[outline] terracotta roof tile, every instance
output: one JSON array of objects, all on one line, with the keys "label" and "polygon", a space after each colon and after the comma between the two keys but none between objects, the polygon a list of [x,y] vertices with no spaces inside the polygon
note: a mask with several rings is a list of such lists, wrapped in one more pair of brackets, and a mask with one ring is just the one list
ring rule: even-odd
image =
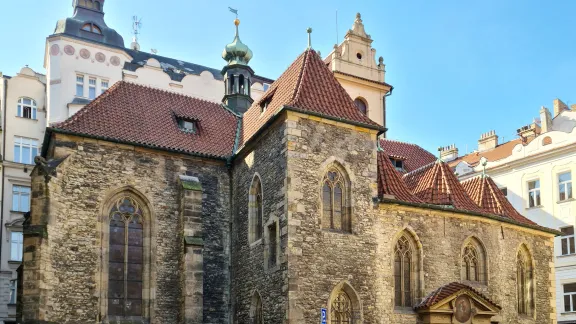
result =
[{"label": "terracotta roof tile", "polygon": [[380,139],[380,147],[389,155],[393,157],[400,157],[405,159],[403,166],[406,172],[410,172],[433,162],[436,161],[436,157],[432,154],[421,147],[415,144],[386,139]]},{"label": "terracotta roof tile", "polygon": [[[64,131],[86,136],[110,139],[122,142],[181,152],[221,158],[232,155],[238,124],[238,117],[219,104],[183,95],[141,85],[120,81],[69,119],[53,126],[54,131]],[[177,116],[196,121],[198,129],[195,134],[183,132],[177,125]]]},{"label": "terracotta roof tile", "polygon": [[383,197],[386,195],[392,195],[396,199],[403,201],[415,203],[422,203],[422,200],[421,200],[412,194],[391,162],[387,153],[379,150],[377,157],[378,165],[378,189],[379,197]]},{"label": "terracotta roof tile", "polygon": [[462,182],[462,185],[474,202],[482,208],[487,213],[494,214],[512,219],[519,222],[533,225],[537,224],[521,215],[510,203],[495,183],[491,177],[480,175]]},{"label": "terracotta roof tile", "polygon": [[448,162],[451,167],[455,167],[458,163],[463,161],[466,162],[473,167],[477,165],[482,157],[486,157],[489,162],[500,160],[512,155],[512,151],[515,146],[519,144],[525,145],[531,141],[529,138],[526,143],[523,143],[521,138],[519,138],[499,145],[495,148],[491,149],[481,152],[473,152],[469,154],[462,156],[455,160]]},{"label": "terracotta roof tile", "polygon": [[487,297],[482,294],[471,287],[461,283],[456,282],[452,282],[437,289],[432,292],[422,300],[419,304],[415,306],[415,309],[420,309],[427,308],[431,307],[456,294],[463,290],[467,290],[472,292],[486,301],[492,304],[496,308],[501,309],[501,307]]},{"label": "terracotta roof tile", "polygon": [[[270,87],[260,100],[254,102],[252,106],[245,112],[243,119],[243,143],[247,142],[253,135],[286,106],[299,110],[332,118],[346,122],[356,123],[371,128],[384,130],[381,126],[371,120],[359,111],[353,101],[345,90],[335,78],[331,71],[324,64],[316,51],[309,49],[302,53]],[[264,112],[260,106],[267,102],[267,108]]]},{"label": "terracotta roof tile", "polygon": [[451,205],[457,209],[481,213],[484,212],[468,195],[447,164],[441,161],[437,161],[404,175],[403,178],[411,192],[416,196],[427,203],[438,205]]}]

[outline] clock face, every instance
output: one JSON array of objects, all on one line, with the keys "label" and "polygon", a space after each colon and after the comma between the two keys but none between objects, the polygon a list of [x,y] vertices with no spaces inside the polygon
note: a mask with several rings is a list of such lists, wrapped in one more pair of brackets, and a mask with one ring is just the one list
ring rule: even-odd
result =
[{"label": "clock face", "polygon": [[466,295],[462,295],[458,297],[457,298],[455,302],[455,309],[454,311],[455,317],[459,322],[464,323],[465,323],[470,320],[472,314],[471,303],[469,298]]}]

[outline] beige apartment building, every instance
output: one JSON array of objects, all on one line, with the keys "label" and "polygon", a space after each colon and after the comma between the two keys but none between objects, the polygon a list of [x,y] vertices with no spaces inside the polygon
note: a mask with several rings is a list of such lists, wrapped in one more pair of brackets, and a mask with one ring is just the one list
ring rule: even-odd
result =
[{"label": "beige apartment building", "polygon": [[39,153],[44,136],[46,121],[46,79],[45,75],[38,73],[27,67],[23,67],[14,77],[0,76],[3,90],[0,96],[2,111],[2,184],[1,223],[2,241],[0,248],[0,319],[7,323],[15,320],[16,310],[16,271],[22,261],[23,240],[22,225],[24,218],[24,214],[30,210],[31,189],[30,184],[30,173],[34,166],[34,159]]}]

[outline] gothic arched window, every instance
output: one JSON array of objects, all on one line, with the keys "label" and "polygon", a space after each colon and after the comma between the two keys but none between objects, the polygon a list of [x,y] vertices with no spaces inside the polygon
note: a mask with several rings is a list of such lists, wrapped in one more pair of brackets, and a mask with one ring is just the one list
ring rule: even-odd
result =
[{"label": "gothic arched window", "polygon": [[350,324],[354,322],[352,322],[353,308],[351,299],[345,291],[341,290],[332,301],[331,306],[331,324]]},{"label": "gothic arched window", "polygon": [[322,200],[323,212],[322,227],[324,228],[346,232],[352,232],[352,227],[349,203],[350,186],[349,181],[342,169],[332,165],[325,174],[322,184]]},{"label": "gothic arched window", "polygon": [[487,276],[486,266],[487,262],[486,253],[482,244],[475,238],[471,238],[465,242],[463,251],[462,252],[461,273],[462,280],[479,282],[483,284],[487,282],[486,274]]},{"label": "gothic arched window", "polygon": [[533,298],[533,272],[532,261],[528,249],[522,244],[517,256],[517,288],[518,310],[518,314],[532,315],[534,307]]},{"label": "gothic arched window", "polygon": [[362,315],[361,303],[355,290],[346,282],[342,282],[335,287],[330,295],[330,298],[328,304],[327,322],[331,324],[361,324],[363,320]]},{"label": "gothic arched window", "polygon": [[413,304],[413,260],[414,255],[412,245],[407,237],[403,234],[398,240],[395,247],[394,258],[395,297],[395,306],[402,307],[411,307]]},{"label": "gothic arched window", "polygon": [[143,282],[144,239],[143,216],[142,210],[138,203],[132,198],[125,196],[116,201],[109,213],[109,232],[108,297],[108,315],[124,317],[135,316],[142,316]]},{"label": "gothic arched window", "polygon": [[249,223],[249,243],[252,243],[261,239],[263,232],[263,198],[262,187],[261,182],[259,176],[255,175],[252,182],[249,193],[249,215],[248,219]]},{"label": "gothic arched window", "polygon": [[263,309],[262,300],[260,294],[257,292],[255,292],[252,299],[251,312],[251,324],[262,324],[264,323],[263,318]]},{"label": "gothic arched window", "polygon": [[354,101],[357,107],[360,111],[361,112],[366,115],[367,113],[367,106],[366,102],[362,99],[360,98],[356,98]]}]

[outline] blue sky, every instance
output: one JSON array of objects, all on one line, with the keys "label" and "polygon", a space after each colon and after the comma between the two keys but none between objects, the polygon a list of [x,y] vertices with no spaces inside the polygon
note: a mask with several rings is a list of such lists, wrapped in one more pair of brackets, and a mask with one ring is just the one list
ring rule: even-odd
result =
[{"label": "blue sky", "polygon": [[[388,102],[388,138],[418,143],[435,154],[438,146],[455,143],[462,154],[475,148],[481,133],[494,130],[506,141],[514,138],[516,129],[531,122],[542,105],[552,108],[552,99],[559,98],[568,104],[575,104],[576,34],[572,17],[576,11],[576,1],[566,0],[545,1],[535,0],[434,1],[424,0],[396,1],[382,0],[358,1],[322,0],[264,1],[132,0],[105,0],[106,23],[122,34],[127,46],[131,39],[131,16],[142,16],[143,25],[140,41],[143,50],[157,49],[161,55],[219,68],[225,63],[220,56],[222,49],[233,37],[233,16],[226,7],[230,6],[240,9],[240,37],[255,52],[251,65],[257,74],[276,79],[307,45],[306,27],[311,26],[313,47],[325,54],[329,53],[339,33],[340,41],[353,22],[356,12],[360,12],[379,56],[383,56],[387,70],[386,81],[396,87]],[[71,0],[2,0],[0,26],[2,38],[0,49],[0,71],[12,76],[25,64],[42,73],[45,38],[53,31],[57,20],[72,15]],[[338,10],[338,29],[334,21]]]}]

